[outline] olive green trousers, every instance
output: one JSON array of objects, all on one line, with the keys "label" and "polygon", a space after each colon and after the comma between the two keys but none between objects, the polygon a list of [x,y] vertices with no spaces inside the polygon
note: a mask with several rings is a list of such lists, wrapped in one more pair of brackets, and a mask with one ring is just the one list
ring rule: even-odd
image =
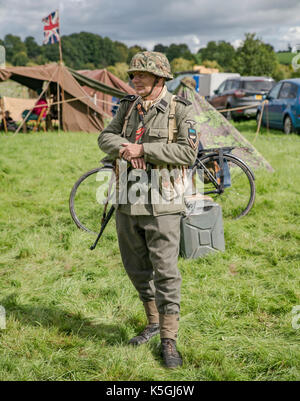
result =
[{"label": "olive green trousers", "polygon": [[180,298],[181,276],[177,266],[179,250],[180,230],[180,214],[176,214],[157,216],[147,215],[133,216],[122,213],[116,210],[116,224],[119,244],[122,260],[127,273],[129,277],[139,294],[140,298],[144,303],[155,300],[159,314],[178,314],[180,310]]}]

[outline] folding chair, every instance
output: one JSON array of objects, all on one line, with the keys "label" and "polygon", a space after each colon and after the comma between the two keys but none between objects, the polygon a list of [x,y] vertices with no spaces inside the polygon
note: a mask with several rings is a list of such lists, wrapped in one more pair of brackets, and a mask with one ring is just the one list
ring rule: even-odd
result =
[{"label": "folding chair", "polygon": [[[29,122],[34,122],[32,132],[36,132],[40,127],[42,127],[44,132],[46,132],[46,116],[43,117],[45,110],[47,110],[47,107],[44,107],[41,112],[37,118],[32,118],[33,116],[32,114],[30,115],[23,126],[23,132],[27,132],[27,128],[26,125]],[[23,118],[25,118],[27,110],[23,112]]]},{"label": "folding chair", "polygon": [[[43,129],[45,133],[46,131],[46,115],[43,117],[45,110],[47,110],[47,107],[46,107],[44,108],[43,108],[36,121],[33,128],[33,132],[36,132],[37,128],[38,130],[41,125]],[[42,126],[43,121],[44,123]]]}]

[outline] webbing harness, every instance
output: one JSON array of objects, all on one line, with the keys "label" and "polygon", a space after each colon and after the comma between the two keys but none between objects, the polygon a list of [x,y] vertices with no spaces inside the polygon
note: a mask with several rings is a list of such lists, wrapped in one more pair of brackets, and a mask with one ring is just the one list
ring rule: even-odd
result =
[{"label": "webbing harness", "polygon": [[178,132],[176,124],[175,111],[176,106],[175,95],[173,95],[171,99],[169,112],[168,121],[168,144],[172,143],[177,141],[177,134]]},{"label": "webbing harness", "polygon": [[[132,113],[135,106],[136,106],[139,114],[140,121],[142,122],[142,126],[136,132],[136,138],[135,143],[140,140],[145,131],[145,128],[143,124],[143,117],[142,106],[140,102],[140,97],[138,97],[130,106],[125,116],[124,122],[121,134],[122,138],[125,136],[125,132],[127,128],[129,119]],[[168,122],[168,144],[172,143],[177,141],[177,136],[178,130],[176,124],[176,119],[175,114],[176,104],[175,95],[172,96],[169,109]]]}]

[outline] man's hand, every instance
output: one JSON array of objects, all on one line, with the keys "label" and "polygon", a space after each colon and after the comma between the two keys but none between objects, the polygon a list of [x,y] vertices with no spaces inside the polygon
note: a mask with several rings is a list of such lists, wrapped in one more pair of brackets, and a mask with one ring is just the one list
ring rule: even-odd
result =
[{"label": "man's hand", "polygon": [[137,169],[141,169],[146,170],[146,165],[145,161],[143,157],[139,157],[141,158],[132,158],[131,160],[131,164],[133,167],[133,168]]},{"label": "man's hand", "polygon": [[130,162],[132,158],[141,158],[143,155],[144,154],[143,145],[140,144],[124,143],[122,144],[123,148],[121,148],[119,152],[119,156]]}]

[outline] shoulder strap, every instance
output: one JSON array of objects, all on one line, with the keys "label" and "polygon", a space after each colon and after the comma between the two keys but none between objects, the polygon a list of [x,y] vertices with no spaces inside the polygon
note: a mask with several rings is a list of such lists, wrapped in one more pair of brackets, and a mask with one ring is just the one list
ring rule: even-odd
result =
[{"label": "shoulder strap", "polygon": [[124,122],[121,134],[121,137],[124,137],[125,135],[125,133],[128,123],[130,117],[134,107],[136,104],[139,98],[138,96],[130,105],[125,116]]},{"label": "shoulder strap", "polygon": [[168,144],[169,144],[175,141],[176,143],[177,137],[177,131],[175,114],[176,102],[176,97],[174,94],[171,99],[169,111],[168,122]]}]

